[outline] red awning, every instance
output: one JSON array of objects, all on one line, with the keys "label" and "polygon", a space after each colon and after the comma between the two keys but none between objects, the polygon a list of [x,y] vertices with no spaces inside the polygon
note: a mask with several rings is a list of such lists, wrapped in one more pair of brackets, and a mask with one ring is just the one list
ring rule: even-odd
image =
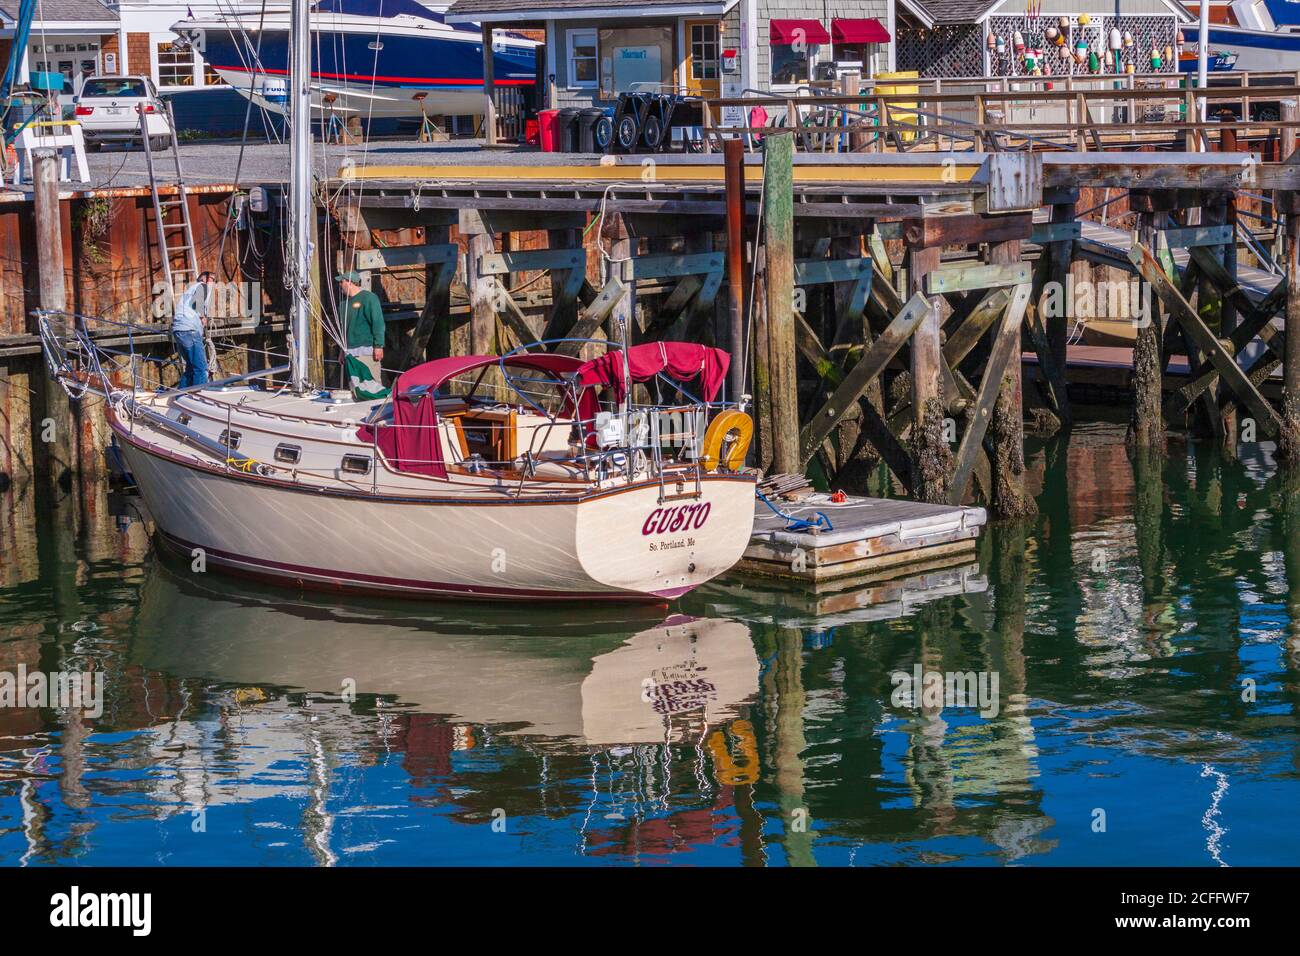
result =
[{"label": "red awning", "polygon": [[830,43],[831,37],[819,20],[805,19],[792,19],[784,20],[772,19],[770,23],[770,41],[772,45],[817,44]]},{"label": "red awning", "polygon": [[889,43],[891,39],[889,32],[878,19],[866,18],[862,19],[844,18],[833,18],[832,23],[832,33],[834,44]]}]

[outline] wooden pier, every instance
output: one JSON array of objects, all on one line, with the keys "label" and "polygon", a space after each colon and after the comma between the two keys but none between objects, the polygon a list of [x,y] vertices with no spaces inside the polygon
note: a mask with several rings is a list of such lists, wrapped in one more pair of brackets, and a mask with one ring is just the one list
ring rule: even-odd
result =
[{"label": "wooden pier", "polygon": [[[1071,316],[1052,309],[1052,290],[1073,282],[1122,281],[1152,295],[1153,309],[1135,323],[1125,380],[1134,447],[1159,450],[1169,427],[1189,427],[1233,452],[1243,423],[1255,439],[1278,439],[1283,461],[1300,457],[1300,339],[1287,340],[1284,319],[1300,312],[1294,281],[1300,236],[1300,164],[1271,162],[1249,152],[1018,150],[811,152],[800,149],[800,132],[768,128],[762,151],[736,156],[730,191],[722,154],[631,156],[521,163],[495,154],[481,164],[350,166],[322,185],[318,251],[321,277],[347,267],[366,271],[388,306],[390,363],[396,370],[437,355],[547,347],[581,351],[580,340],[629,334],[634,342],[672,338],[706,342],[732,351],[752,399],[757,429],[755,464],[766,472],[810,472],[823,488],[861,490],[884,476],[890,494],[936,505],[983,505],[994,518],[1024,516],[1035,508],[1024,486],[1024,423],[1039,431],[1068,428],[1072,420]],[[259,318],[239,326],[244,364],[266,362],[281,342],[279,263],[282,210],[270,185],[265,213],[239,208],[239,229],[215,221],[204,234],[230,257],[229,272],[262,285]],[[9,434],[2,471],[16,478],[53,468],[52,448],[30,437],[46,415],[23,408],[44,378],[26,309],[47,302],[32,281],[7,308],[0,386]],[[60,198],[66,279],[82,281],[76,206],[91,197]],[[1243,236],[1242,217],[1259,208],[1275,228],[1274,263]],[[93,471],[94,439],[57,468]],[[315,368],[328,382],[334,353],[318,341]],[[133,226],[117,225],[147,244],[151,225],[145,210]],[[45,265],[24,238],[27,279]],[[50,216],[38,200],[26,200],[26,215]],[[236,202],[214,186],[210,203]],[[126,239],[113,254],[133,263]],[[161,326],[156,349],[168,351]]]}]

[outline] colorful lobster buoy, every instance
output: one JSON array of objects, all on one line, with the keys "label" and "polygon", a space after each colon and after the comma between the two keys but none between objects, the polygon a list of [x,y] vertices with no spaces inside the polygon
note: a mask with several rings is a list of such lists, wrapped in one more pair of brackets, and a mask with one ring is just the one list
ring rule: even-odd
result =
[{"label": "colorful lobster buoy", "polygon": [[1150,61],[1153,71],[1160,70],[1163,64],[1163,60],[1160,52],[1158,48],[1153,47],[1150,56]]},{"label": "colorful lobster buoy", "polygon": [[1116,51],[1120,50],[1123,42],[1120,31],[1116,28],[1112,28],[1109,35],[1109,50]]}]

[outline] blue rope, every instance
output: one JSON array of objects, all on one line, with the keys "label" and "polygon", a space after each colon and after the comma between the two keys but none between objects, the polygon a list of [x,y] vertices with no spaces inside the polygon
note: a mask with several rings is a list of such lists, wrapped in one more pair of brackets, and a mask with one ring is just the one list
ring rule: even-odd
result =
[{"label": "blue rope", "polygon": [[833,525],[823,512],[815,512],[816,520],[806,520],[781,511],[764,495],[756,490],[756,497],[760,500],[777,516],[787,521],[785,531],[801,531],[820,527],[827,531],[833,531]]}]

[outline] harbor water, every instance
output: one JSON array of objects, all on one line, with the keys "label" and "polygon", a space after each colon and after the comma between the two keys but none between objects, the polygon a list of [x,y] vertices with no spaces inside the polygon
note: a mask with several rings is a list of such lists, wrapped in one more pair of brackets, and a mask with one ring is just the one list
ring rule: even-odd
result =
[{"label": "harbor water", "polygon": [[[79,501],[36,505],[32,488],[5,491],[0,564],[0,865],[251,865],[530,864],[571,865],[1252,865],[1286,863],[1300,855],[1300,830],[1275,826],[1300,800],[1300,483],[1276,475],[1269,446],[1245,445],[1232,461],[1201,445],[1175,445],[1159,463],[1130,460],[1121,426],[1095,422],[1026,452],[1039,515],[1025,522],[991,524],[967,566],[851,596],[782,592],[729,576],[662,610],[361,601],[290,592],[210,574],[186,559],[155,555],[131,497],[81,489]],[[31,698],[30,674],[103,676],[100,699],[73,706]],[[974,699],[948,694],[969,676]]]}]

